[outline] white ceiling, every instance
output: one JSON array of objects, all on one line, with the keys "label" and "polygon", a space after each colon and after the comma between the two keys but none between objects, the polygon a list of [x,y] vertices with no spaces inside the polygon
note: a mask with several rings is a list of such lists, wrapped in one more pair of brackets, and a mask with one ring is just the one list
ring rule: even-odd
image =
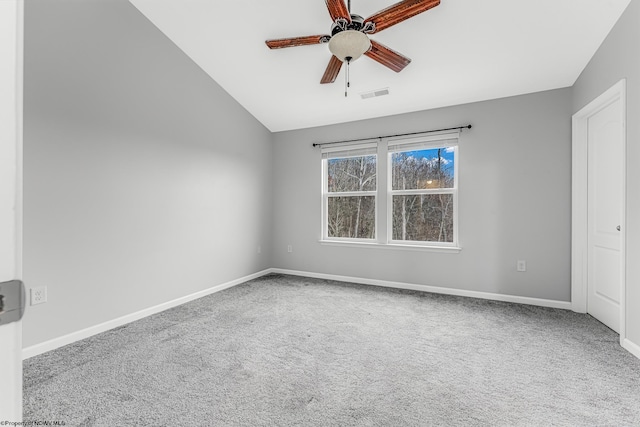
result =
[{"label": "white ceiling", "polygon": [[[263,42],[267,39],[330,33],[331,20],[323,0],[129,0],[232,96],[271,131],[281,131],[371,118],[565,87],[572,85],[631,0],[445,0],[437,7],[370,37],[411,58],[413,62],[398,74],[364,56],[350,66],[351,86],[348,99],[344,97],[344,66],[334,84],[322,85],[318,84],[330,58],[327,44],[269,50]],[[351,0],[352,12],[366,17],[396,2],[392,0]],[[389,87],[390,95],[362,100],[359,93]]]}]

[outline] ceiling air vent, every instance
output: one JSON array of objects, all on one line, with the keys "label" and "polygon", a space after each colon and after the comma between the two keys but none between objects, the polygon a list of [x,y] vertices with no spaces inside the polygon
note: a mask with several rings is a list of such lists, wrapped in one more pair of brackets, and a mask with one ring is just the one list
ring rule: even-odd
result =
[{"label": "ceiling air vent", "polygon": [[381,96],[390,94],[389,93],[389,89],[387,88],[382,88],[384,89],[373,90],[375,91],[365,92],[360,94],[362,99],[367,99]]}]

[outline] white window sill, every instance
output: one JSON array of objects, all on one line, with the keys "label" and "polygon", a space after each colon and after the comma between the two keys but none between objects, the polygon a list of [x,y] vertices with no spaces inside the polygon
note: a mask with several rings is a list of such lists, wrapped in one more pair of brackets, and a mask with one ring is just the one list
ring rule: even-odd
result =
[{"label": "white window sill", "polygon": [[422,245],[400,244],[384,244],[376,242],[361,242],[349,241],[327,240],[319,240],[320,245],[364,248],[386,249],[397,250],[422,251],[427,252],[450,253],[459,253],[462,249],[461,247],[447,246],[432,246]]}]

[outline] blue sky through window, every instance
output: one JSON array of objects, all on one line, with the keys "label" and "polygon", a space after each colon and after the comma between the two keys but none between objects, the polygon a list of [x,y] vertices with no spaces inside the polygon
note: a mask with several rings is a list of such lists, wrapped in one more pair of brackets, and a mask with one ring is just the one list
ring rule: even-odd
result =
[{"label": "blue sky through window", "polygon": [[[427,149],[404,152],[409,156],[417,159],[421,159],[436,160],[438,157],[438,147],[433,149]],[[454,161],[454,147],[442,147],[441,150],[440,155],[442,159],[442,165],[445,170],[449,170],[453,171]]]}]

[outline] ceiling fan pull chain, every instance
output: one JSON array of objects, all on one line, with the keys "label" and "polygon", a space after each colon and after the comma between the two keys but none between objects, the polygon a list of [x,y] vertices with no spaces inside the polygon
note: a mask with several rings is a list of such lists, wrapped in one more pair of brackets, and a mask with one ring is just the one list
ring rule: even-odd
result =
[{"label": "ceiling fan pull chain", "polygon": [[345,97],[349,96],[348,95],[348,89],[350,86],[350,81],[349,74],[351,57],[346,57],[345,59],[347,64],[345,72]]},{"label": "ceiling fan pull chain", "polygon": [[348,64],[347,67],[345,71],[345,99],[348,95],[348,75]]}]

